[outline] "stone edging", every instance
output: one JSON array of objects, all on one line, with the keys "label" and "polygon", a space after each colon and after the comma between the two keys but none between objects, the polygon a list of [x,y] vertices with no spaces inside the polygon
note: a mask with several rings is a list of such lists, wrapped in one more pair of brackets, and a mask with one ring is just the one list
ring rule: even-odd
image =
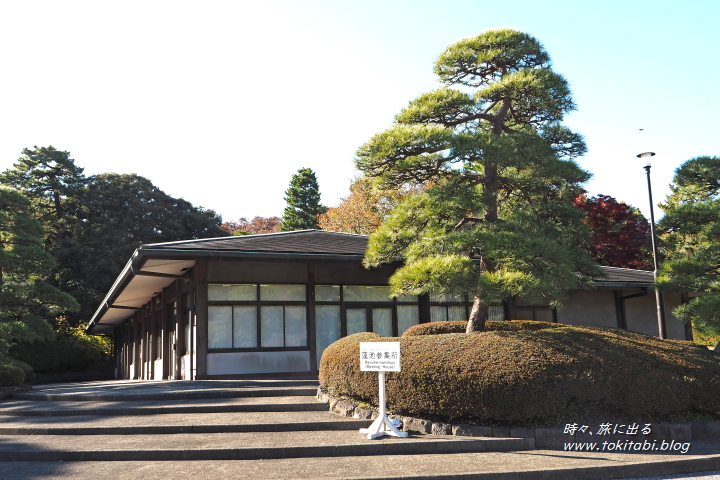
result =
[{"label": "stone edging", "polygon": [[[648,435],[592,435],[590,431],[585,433],[577,432],[573,435],[566,434],[562,428],[497,427],[437,422],[412,417],[390,415],[388,417],[401,420],[404,431],[417,431],[424,434],[514,438],[532,438],[535,442],[535,448],[562,448],[566,442],[605,442],[612,443],[632,440],[644,442],[662,441],[680,443],[690,442],[694,440],[720,439],[720,421],[689,421],[672,424],[651,424],[652,432]],[[317,398],[329,405],[330,412],[349,417],[372,420],[377,417],[377,412],[371,408],[360,407],[353,400],[335,397],[321,386],[317,390]]]},{"label": "stone edging", "polygon": [[13,387],[0,387],[0,399],[6,399],[10,398],[15,393],[21,393],[31,391],[32,389],[30,386],[24,385],[23,386]]}]

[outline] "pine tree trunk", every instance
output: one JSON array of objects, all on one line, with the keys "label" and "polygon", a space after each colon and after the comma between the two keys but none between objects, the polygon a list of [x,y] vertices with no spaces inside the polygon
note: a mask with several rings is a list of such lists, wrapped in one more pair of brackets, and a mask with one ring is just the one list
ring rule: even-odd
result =
[{"label": "pine tree trunk", "polygon": [[488,304],[480,299],[478,296],[475,296],[466,331],[466,333],[476,333],[485,331],[485,324],[488,313]]}]

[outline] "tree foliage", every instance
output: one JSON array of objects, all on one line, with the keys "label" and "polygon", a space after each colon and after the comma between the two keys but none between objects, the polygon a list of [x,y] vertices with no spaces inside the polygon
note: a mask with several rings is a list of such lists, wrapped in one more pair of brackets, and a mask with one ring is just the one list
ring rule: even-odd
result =
[{"label": "tree foliage", "polygon": [[285,208],[280,226],[281,231],[288,231],[319,228],[317,217],[326,211],[326,208],[320,204],[320,194],[319,187],[315,173],[309,168],[300,168],[297,174],[293,175],[288,189],[285,193],[285,199],[287,203],[287,207]]},{"label": "tree foliage", "polygon": [[85,186],[86,178],[83,173],[83,169],[76,166],[68,151],[59,151],[52,146],[44,147],[36,147],[32,149],[23,149],[23,154],[17,161],[12,168],[7,170],[0,175],[0,183],[18,189],[32,201],[32,215],[50,228],[52,233],[57,233],[66,214],[64,203],[66,199],[75,195]]},{"label": "tree foliage", "polygon": [[72,297],[52,286],[47,280],[55,264],[53,257],[45,250],[42,240],[44,232],[40,222],[32,217],[32,203],[17,191],[4,187],[0,187],[0,356],[5,356],[10,345],[18,341],[48,340],[53,338],[53,329],[49,322],[65,315],[77,309],[78,305]]},{"label": "tree foliage", "polygon": [[226,232],[220,229],[221,219],[214,211],[195,207],[185,200],[171,197],[162,191],[146,178],[132,174],[101,174],[89,178],[87,186],[68,201],[67,209],[76,220],[69,226],[69,234],[55,253],[59,266],[57,273],[58,285],[75,296],[81,303],[83,308],[71,323],[88,320],[131,255],[141,244],[226,236]]},{"label": "tree foliage", "polygon": [[395,117],[395,124],[360,147],[356,161],[358,168],[385,187],[432,185],[422,193],[405,199],[371,238],[365,265],[372,266],[402,259],[405,263],[390,280],[395,293],[470,293],[474,299],[468,331],[483,330],[489,302],[517,296],[543,297],[552,302],[560,302],[566,290],[584,285],[599,270],[580,246],[586,233],[582,223],[582,213],[570,204],[589,175],[572,160],[586,151],[582,137],[560,124],[564,114],[574,109],[567,81],[551,69],[550,58],[540,43],[528,34],[509,29],[491,30],[449,46],[440,56],[434,69],[444,86],[419,96]]},{"label": "tree foliage", "polygon": [[590,228],[591,238],[587,248],[591,256],[601,265],[615,267],[652,270],[653,266],[649,244],[650,240],[650,224],[637,209],[606,195],[597,195],[589,198],[585,195],[580,195],[574,200],[573,204],[584,212],[586,225]]},{"label": "tree foliage", "polygon": [[665,216],[657,223],[666,259],[660,267],[658,283],[662,290],[680,293],[693,292],[700,294],[673,311],[674,316],[693,323],[695,328],[703,333],[710,331],[720,332],[720,157],[703,156],[688,160],[676,170],[670,194],[662,206]]},{"label": "tree foliage", "polygon": [[280,217],[266,217],[256,216],[249,220],[245,217],[241,217],[237,222],[226,222],[220,225],[221,229],[231,235],[236,236],[240,235],[261,234],[276,233],[280,231]]},{"label": "tree foliage", "polygon": [[371,179],[363,176],[357,176],[350,185],[350,194],[342,199],[337,207],[329,207],[326,212],[318,217],[319,227],[324,230],[358,234],[371,235],[386,220],[390,213],[403,198],[420,193],[426,186],[397,189],[390,188],[382,189],[376,187]]}]

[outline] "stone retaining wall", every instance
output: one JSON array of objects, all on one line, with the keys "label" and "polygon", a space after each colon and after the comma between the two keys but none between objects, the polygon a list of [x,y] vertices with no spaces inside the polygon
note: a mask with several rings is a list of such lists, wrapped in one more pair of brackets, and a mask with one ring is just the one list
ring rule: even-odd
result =
[{"label": "stone retaining wall", "polygon": [[[573,435],[566,434],[563,428],[496,427],[461,424],[452,424],[396,415],[387,415],[391,418],[401,420],[404,431],[416,431],[424,434],[514,438],[534,438],[536,448],[562,448],[566,442],[606,442],[610,443],[623,442],[627,440],[669,442],[683,443],[695,440],[720,439],[720,421],[689,421],[672,424],[652,424],[650,435],[607,435],[599,436],[590,430],[585,433],[577,432]],[[328,404],[331,412],[348,417],[373,420],[377,417],[377,412],[371,408],[358,406],[353,400],[333,397],[322,387],[318,387],[317,398]]]}]

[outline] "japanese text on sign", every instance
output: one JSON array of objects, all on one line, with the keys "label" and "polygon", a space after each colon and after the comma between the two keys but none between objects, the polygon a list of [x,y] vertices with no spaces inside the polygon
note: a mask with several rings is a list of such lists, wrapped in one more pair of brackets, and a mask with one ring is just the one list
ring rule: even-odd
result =
[{"label": "japanese text on sign", "polygon": [[360,366],[361,371],[371,371],[400,372],[400,342],[360,342]]}]

